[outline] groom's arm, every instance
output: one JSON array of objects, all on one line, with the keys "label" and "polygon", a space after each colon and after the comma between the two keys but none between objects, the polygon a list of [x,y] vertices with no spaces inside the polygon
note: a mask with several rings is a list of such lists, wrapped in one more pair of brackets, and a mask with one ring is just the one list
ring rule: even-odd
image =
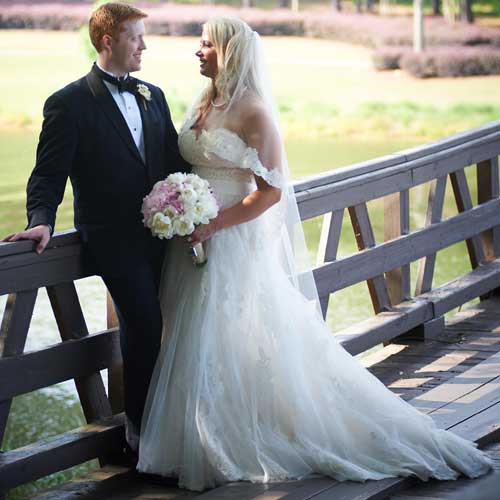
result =
[{"label": "groom's arm", "polygon": [[163,91],[159,89],[161,96],[162,106],[165,118],[165,136],[164,140],[165,142],[166,162],[165,169],[167,173],[180,172],[190,172],[192,167],[189,163],[185,161],[180,153],[178,145],[178,135],[171,118],[170,111],[166,100]]},{"label": "groom's arm", "polygon": [[52,231],[55,225],[57,207],[62,201],[67,180],[74,157],[77,143],[76,125],[74,119],[62,99],[59,95],[55,94],[47,99],[43,111],[44,119],[37,149],[35,166],[27,184],[27,206],[28,228],[33,228],[40,225],[48,225]]}]

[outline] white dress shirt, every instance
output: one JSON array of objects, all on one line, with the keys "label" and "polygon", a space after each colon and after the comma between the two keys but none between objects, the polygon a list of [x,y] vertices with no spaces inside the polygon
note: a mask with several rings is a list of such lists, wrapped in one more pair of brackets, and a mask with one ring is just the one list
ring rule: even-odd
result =
[{"label": "white dress shirt", "polygon": [[[127,91],[119,92],[117,86],[104,80],[103,81],[111,94],[122,114],[128,126],[135,143],[144,162],[145,160],[145,149],[144,142],[142,121],[138,104],[134,95]],[[117,76],[107,71],[106,71],[97,64],[98,67],[103,71],[114,77]]]}]

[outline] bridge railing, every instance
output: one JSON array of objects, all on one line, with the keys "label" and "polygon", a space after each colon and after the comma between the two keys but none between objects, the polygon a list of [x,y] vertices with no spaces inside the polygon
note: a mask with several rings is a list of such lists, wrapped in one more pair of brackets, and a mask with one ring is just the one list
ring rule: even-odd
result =
[{"label": "bridge railing", "polygon": [[[351,353],[356,354],[408,332],[429,336],[442,329],[444,313],[476,297],[483,296],[500,287],[500,212],[498,157],[500,153],[500,121],[421,147],[320,175],[297,183],[295,188],[302,220],[323,216],[323,228],[319,251],[322,263],[314,271],[323,311],[326,316],[330,296],[340,290],[363,281],[367,281],[375,314],[373,318],[356,324],[340,333],[340,340]],[[36,255],[32,242],[0,243],[0,295],[8,295],[0,331],[0,446],[4,435],[12,398],[74,378],[87,425],[45,440],[0,453],[0,496],[11,488],[98,457],[103,464],[121,449],[124,441],[120,371],[121,361],[117,328],[89,334],[73,281],[95,274],[93,270],[83,266],[81,245],[75,231],[55,235],[42,255]],[[47,290],[61,338],[61,343],[32,352],[23,352],[38,290],[44,286]],[[436,252],[465,239],[473,271],[439,287],[432,288]],[[409,190],[429,182],[429,200],[425,228],[410,232]],[[351,255],[337,259],[343,216],[348,211],[359,250]],[[384,199],[384,242],[375,242],[367,201]],[[444,196],[448,176],[457,202],[458,214],[442,220]],[[478,205],[473,205],[464,168],[477,168]],[[419,260],[416,290],[413,297],[410,290],[410,263]],[[109,371],[107,395],[100,373],[106,367]],[[108,326],[115,324],[109,307]]]}]

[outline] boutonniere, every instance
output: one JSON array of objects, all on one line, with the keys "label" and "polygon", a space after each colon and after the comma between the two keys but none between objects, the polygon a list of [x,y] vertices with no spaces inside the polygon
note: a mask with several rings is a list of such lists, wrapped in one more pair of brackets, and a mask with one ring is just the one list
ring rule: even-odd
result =
[{"label": "boutonniere", "polygon": [[142,96],[144,109],[147,110],[147,101],[151,101],[151,93],[149,89],[146,85],[142,84],[138,84],[137,87],[137,92]]}]

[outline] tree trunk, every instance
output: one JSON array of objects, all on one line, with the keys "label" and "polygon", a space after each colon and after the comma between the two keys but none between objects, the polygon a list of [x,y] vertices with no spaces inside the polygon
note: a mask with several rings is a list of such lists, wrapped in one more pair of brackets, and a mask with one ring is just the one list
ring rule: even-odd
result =
[{"label": "tree trunk", "polygon": [[461,0],[460,3],[460,20],[465,22],[472,23],[474,22],[474,18],[472,10],[472,0]]},{"label": "tree trunk", "polygon": [[373,12],[373,0],[367,0],[365,1],[366,11],[369,12]]},{"label": "tree trunk", "polygon": [[245,8],[250,8],[254,6],[253,0],[243,0],[242,2],[242,6]]},{"label": "tree trunk", "polygon": [[363,12],[362,11],[362,7],[361,0],[355,0],[356,10],[359,13]]},{"label": "tree trunk", "polygon": [[433,15],[437,16],[441,15],[441,0],[432,0],[432,5]]},{"label": "tree trunk", "polygon": [[424,34],[424,27],[423,4],[423,0],[414,0],[414,10],[413,17],[414,15],[413,38],[413,45],[414,51],[418,53],[423,51],[425,47]]},{"label": "tree trunk", "polygon": [[289,0],[278,0],[278,7],[281,8],[288,8],[289,4]]},{"label": "tree trunk", "polygon": [[337,10],[338,12],[342,11],[342,5],[341,0],[332,0],[332,5],[333,9]]}]

